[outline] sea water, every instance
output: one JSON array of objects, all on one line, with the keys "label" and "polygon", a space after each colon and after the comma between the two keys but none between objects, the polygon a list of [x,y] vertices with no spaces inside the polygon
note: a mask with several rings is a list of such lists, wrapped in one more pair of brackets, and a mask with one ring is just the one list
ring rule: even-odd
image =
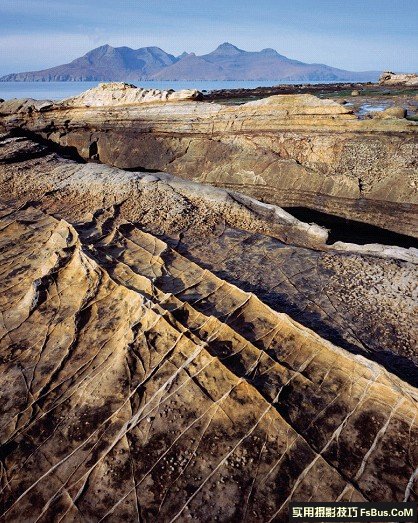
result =
[{"label": "sea water", "polygon": [[[7,100],[14,98],[31,98],[45,100],[58,100],[78,95],[84,91],[97,86],[101,82],[89,82],[0,82],[0,98]],[[259,87],[268,87],[280,84],[285,84],[290,85],[303,83],[301,82],[294,82],[274,81],[270,80],[268,81],[139,81],[137,82],[127,81],[139,87],[154,89],[172,89],[176,90],[187,89],[197,89],[201,91],[209,91],[221,89],[229,89],[246,88],[253,89]],[[314,84],[337,83],[342,83],[338,82],[311,81],[306,83]]]}]

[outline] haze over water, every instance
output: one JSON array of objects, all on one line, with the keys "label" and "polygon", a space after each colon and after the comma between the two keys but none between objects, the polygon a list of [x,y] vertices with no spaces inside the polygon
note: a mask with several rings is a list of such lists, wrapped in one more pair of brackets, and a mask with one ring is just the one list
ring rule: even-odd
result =
[{"label": "haze over water", "polygon": [[[0,82],[0,98],[7,100],[14,98],[28,98],[58,100],[77,95],[84,91],[97,86],[101,82]],[[187,89],[197,89],[201,91],[208,91],[222,89],[248,88],[265,87],[281,84],[301,84],[301,82],[283,81],[274,82],[269,80],[267,81],[142,81],[134,82],[136,86],[152,89],[172,89],[176,90]],[[339,83],[341,82],[311,81],[305,83],[314,84]]]}]

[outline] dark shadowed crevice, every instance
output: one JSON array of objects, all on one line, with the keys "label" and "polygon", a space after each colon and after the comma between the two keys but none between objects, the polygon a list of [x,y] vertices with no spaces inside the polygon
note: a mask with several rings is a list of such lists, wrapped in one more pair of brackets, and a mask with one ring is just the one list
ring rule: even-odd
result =
[{"label": "dark shadowed crevice", "polygon": [[51,140],[44,138],[40,135],[34,132],[19,128],[15,128],[8,133],[13,137],[23,137],[31,140],[40,144],[48,147],[48,151],[45,152],[46,155],[49,152],[54,152],[58,154],[63,158],[68,159],[74,161],[78,163],[87,163],[82,157],[75,146],[63,146],[58,144]]},{"label": "dark shadowed crevice", "polygon": [[91,143],[89,147],[89,159],[96,161],[99,161],[98,146],[97,140]]},{"label": "dark shadowed crevice", "polygon": [[137,167],[127,168],[121,168],[121,170],[129,172],[133,172],[150,173],[159,173],[164,172],[160,169],[153,169],[148,167],[138,166]]},{"label": "dark shadowed crevice", "polygon": [[407,248],[413,247],[418,248],[418,240],[410,236],[401,234],[376,226],[357,221],[344,218],[304,207],[286,207],[285,210],[301,221],[309,223],[313,222],[326,228],[329,230],[329,236],[326,243],[330,245],[338,241],[349,243],[354,243],[360,245],[375,243],[392,246],[397,246]]}]

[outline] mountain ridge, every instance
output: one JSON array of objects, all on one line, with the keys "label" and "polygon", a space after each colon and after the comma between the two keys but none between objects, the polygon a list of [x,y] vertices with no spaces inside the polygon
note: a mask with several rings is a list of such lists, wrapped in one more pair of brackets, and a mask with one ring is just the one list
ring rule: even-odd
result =
[{"label": "mountain ridge", "polygon": [[314,81],[375,81],[380,73],[374,71],[354,72],[316,63],[310,64],[288,58],[270,47],[257,51],[245,51],[228,42],[224,42],[211,52],[203,55],[185,52],[177,57],[156,46],[151,46],[135,49],[128,47],[113,47],[107,44],[94,49],[69,63],[42,70],[9,74],[0,78],[1,82],[14,81],[85,81],[158,80],[166,81],[231,80]]}]

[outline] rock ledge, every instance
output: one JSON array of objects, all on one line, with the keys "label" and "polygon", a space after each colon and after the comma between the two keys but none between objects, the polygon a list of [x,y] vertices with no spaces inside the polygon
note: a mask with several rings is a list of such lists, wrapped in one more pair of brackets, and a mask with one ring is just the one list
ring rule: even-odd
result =
[{"label": "rock ledge", "polygon": [[138,104],[158,102],[177,101],[194,100],[198,100],[202,98],[202,93],[195,89],[191,89],[176,91],[172,90],[144,89],[128,83],[120,82],[112,82],[110,83],[101,83],[96,87],[88,90],[78,96],[66,99],[61,102],[66,106],[85,107],[95,107],[114,106]]}]

